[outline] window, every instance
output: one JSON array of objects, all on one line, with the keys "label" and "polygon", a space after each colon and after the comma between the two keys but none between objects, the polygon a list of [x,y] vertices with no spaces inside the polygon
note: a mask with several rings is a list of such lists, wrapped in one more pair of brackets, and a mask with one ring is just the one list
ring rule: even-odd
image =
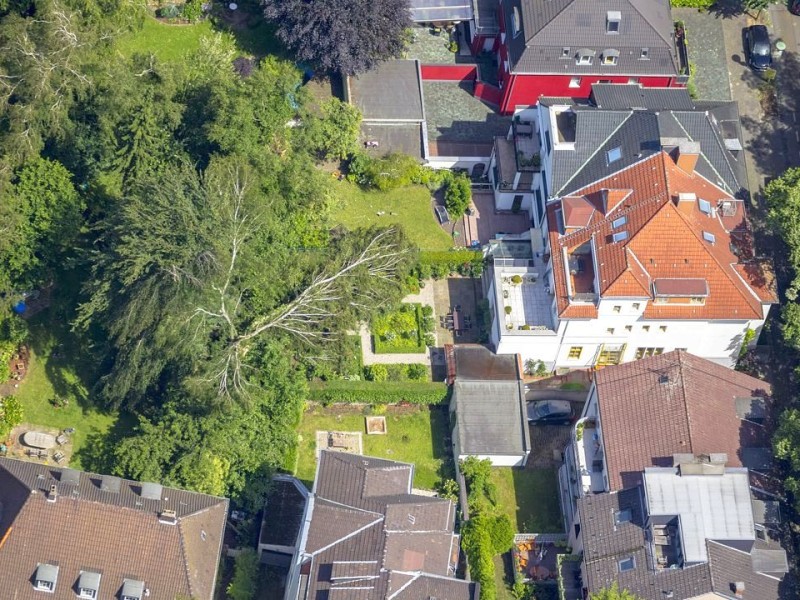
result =
[{"label": "window", "polygon": [[641,327],[644,332],[649,332],[650,330],[650,326],[648,325],[645,325]]},{"label": "window", "polygon": [[676,351],[684,351],[684,352],[688,350],[688,348],[675,348]]},{"label": "window", "polygon": [[612,49],[606,49],[601,56],[601,61],[603,65],[612,66],[616,65],[620,54],[618,50]]},{"label": "window", "polygon": [[576,64],[581,65],[591,65],[593,61],[593,58],[596,53],[595,51],[587,48],[583,48],[577,51],[576,58]]},{"label": "window", "polygon": [[620,313],[622,307],[619,305],[614,305],[613,308],[613,312],[616,313]]},{"label": "window", "polygon": [[612,236],[612,241],[616,243],[619,242],[626,240],[628,238],[628,234],[627,231],[619,231],[621,232],[614,233]]},{"label": "window", "polygon": [[712,210],[711,208],[711,204],[707,200],[699,199],[698,204],[700,211],[708,215],[711,215]]},{"label": "window", "polygon": [[667,330],[667,326],[663,325],[664,326],[660,326],[659,328],[661,332],[666,332]]},{"label": "window", "polygon": [[640,303],[634,303],[633,302],[632,307],[634,310],[639,310],[640,308]]},{"label": "window", "polygon": [[641,48],[641,52],[640,57],[641,60],[648,60],[649,58],[649,48]]},{"label": "window", "polygon": [[621,11],[607,11],[606,29],[606,33],[611,34],[618,34],[620,30],[621,15]]},{"label": "window", "polygon": [[583,347],[579,346],[574,346],[570,348],[568,356],[569,359],[573,359],[575,360],[580,359],[582,353]]},{"label": "window", "polygon": [[581,78],[579,77],[573,77],[570,79],[569,86],[571,88],[579,88],[581,84]]},{"label": "window", "polygon": [[622,158],[622,152],[621,147],[616,147],[607,151],[607,163],[610,164],[619,160]]},{"label": "window", "polygon": [[714,234],[709,232],[703,231],[703,239],[708,242],[712,244],[716,243],[715,242],[715,236]]},{"label": "window", "polygon": [[630,325],[625,326],[625,332],[631,332],[632,330],[632,326]]},{"label": "window", "polygon": [[548,156],[552,150],[552,143],[550,134],[549,130],[546,130],[544,135],[545,139],[545,145],[547,152]]},{"label": "window", "polygon": [[614,334],[615,330],[614,328],[607,328],[607,334],[612,335]]},{"label": "window", "polygon": [[36,589],[40,591],[44,591],[51,592],[53,591],[53,584],[51,581],[37,580],[36,583]]},{"label": "window", "polygon": [[563,47],[562,49],[561,58],[569,58],[570,54],[570,47]]},{"label": "window", "polygon": [[614,513],[614,521],[615,525],[619,525],[623,523],[628,523],[632,521],[632,511],[629,509],[625,509]]},{"label": "window", "polygon": [[544,217],[544,208],[542,196],[541,192],[537,187],[534,191],[536,205],[537,217],[538,220],[537,223],[539,225]]},{"label": "window", "polygon": [[512,22],[513,36],[515,37],[520,34],[521,28],[521,21],[520,12],[518,7],[514,7],[512,15]]},{"label": "window", "polygon": [[624,572],[629,571],[635,569],[635,558],[632,556],[621,559],[618,563],[619,569],[620,572]]},{"label": "window", "polygon": [[665,348],[655,347],[640,347],[636,349],[635,357],[637,360],[646,357],[654,356],[662,354]]},{"label": "window", "polygon": [[616,228],[615,229],[624,225],[627,223],[627,218],[626,216],[622,216],[612,221],[612,228]]},{"label": "window", "polygon": [[633,77],[629,77],[627,82],[629,85],[638,84],[639,82],[639,78]]},{"label": "window", "polygon": [[79,597],[83,599],[92,600],[96,597],[96,590],[88,588],[80,588],[79,593]]}]

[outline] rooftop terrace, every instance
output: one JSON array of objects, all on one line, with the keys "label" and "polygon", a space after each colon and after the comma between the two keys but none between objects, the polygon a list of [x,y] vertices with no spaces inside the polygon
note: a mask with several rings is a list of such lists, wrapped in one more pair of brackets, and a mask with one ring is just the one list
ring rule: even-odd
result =
[{"label": "rooftop terrace", "polygon": [[[539,261],[524,261],[512,259],[496,259],[495,264],[495,286],[498,296],[496,304],[502,312],[499,316],[504,325],[507,334],[538,335],[555,333],[552,312],[553,298],[546,289],[547,285],[544,275],[544,264]],[[521,266],[520,263],[531,263],[535,266]]]}]

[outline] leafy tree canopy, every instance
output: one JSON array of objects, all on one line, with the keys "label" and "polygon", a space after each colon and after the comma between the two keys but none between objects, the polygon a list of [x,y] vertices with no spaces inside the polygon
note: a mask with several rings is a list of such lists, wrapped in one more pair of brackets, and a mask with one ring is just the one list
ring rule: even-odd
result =
[{"label": "leafy tree canopy", "polygon": [[409,4],[407,0],[263,0],[265,17],[276,25],[278,38],[295,53],[297,60],[325,73],[341,72],[350,75],[367,71],[387,59],[400,57],[405,45],[405,32],[411,25]]},{"label": "leafy tree canopy", "polygon": [[620,590],[616,581],[613,585],[590,595],[590,600],[639,600],[636,596],[630,592],[624,589]]}]

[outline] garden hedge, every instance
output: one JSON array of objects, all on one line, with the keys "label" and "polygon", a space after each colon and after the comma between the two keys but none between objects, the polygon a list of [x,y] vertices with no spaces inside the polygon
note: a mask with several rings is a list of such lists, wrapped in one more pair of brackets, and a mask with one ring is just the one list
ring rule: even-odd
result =
[{"label": "garden hedge", "polygon": [[437,278],[447,277],[449,274],[457,272],[462,275],[480,276],[483,268],[483,255],[481,251],[464,249],[445,251],[423,251],[419,253],[418,267],[420,279]]},{"label": "garden hedge", "polygon": [[711,7],[717,0],[670,0],[671,7],[683,7],[690,8],[707,9]]},{"label": "garden hedge", "polygon": [[310,387],[310,400],[324,405],[335,404],[366,404],[373,405],[380,404],[389,405],[404,402],[417,405],[434,405],[446,403],[449,399],[449,390],[446,384],[439,382],[380,382],[335,380],[326,382],[311,382]]}]

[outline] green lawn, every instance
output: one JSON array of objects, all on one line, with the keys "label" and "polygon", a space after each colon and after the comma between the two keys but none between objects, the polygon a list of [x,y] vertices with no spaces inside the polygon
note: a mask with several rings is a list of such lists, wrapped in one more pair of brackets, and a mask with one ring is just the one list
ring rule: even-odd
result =
[{"label": "green lawn", "polygon": [[365,414],[352,407],[334,407],[330,408],[316,407],[304,414],[299,430],[298,466],[296,476],[310,486],[313,481],[316,467],[316,430],[351,431],[362,432],[364,454],[380,458],[415,463],[414,487],[433,490],[441,480],[442,471],[448,470],[447,477],[453,477],[448,471],[452,468],[446,437],[448,433],[448,414],[446,408],[410,407],[399,408],[389,407],[386,413],[387,435],[365,435]]},{"label": "green lawn", "polygon": [[116,43],[117,50],[125,56],[131,56],[137,53],[147,54],[152,52],[160,61],[177,61],[189,52],[198,49],[201,36],[212,34],[212,24],[208,19],[192,25],[180,25],[164,24],[151,17],[146,17],[141,29],[127,33],[119,38]]},{"label": "green lawn", "polygon": [[[73,455],[69,466],[80,469],[85,468],[81,463],[81,450],[86,446],[87,440],[96,440],[111,430],[118,420],[117,414],[100,411],[91,405],[89,387],[94,375],[92,355],[88,349],[79,347],[74,338],[68,331],[66,321],[51,308],[33,318],[30,323],[30,337],[31,359],[28,372],[15,394],[23,405],[24,422],[62,429],[72,427],[76,430],[72,437]],[[57,409],[49,403],[56,395],[67,400],[69,406]]]},{"label": "green lawn", "polygon": [[546,469],[492,468],[492,481],[497,487],[498,508],[508,514],[516,531],[524,533],[547,533],[563,531],[559,502],[559,494],[556,471]]},{"label": "green lawn", "polygon": [[[400,224],[413,242],[423,250],[449,250],[453,245],[451,237],[438,224],[431,206],[431,192],[423,186],[410,186],[384,192],[366,191],[354,184],[343,181],[335,183],[338,194],[338,200],[331,215],[333,222],[342,224],[351,229],[375,224],[379,225]],[[378,211],[386,214],[377,215]]]},{"label": "green lawn", "polygon": [[510,588],[513,583],[511,576],[510,562],[510,553],[494,556],[493,561],[495,565],[496,600],[516,600],[516,595],[515,597]]}]

